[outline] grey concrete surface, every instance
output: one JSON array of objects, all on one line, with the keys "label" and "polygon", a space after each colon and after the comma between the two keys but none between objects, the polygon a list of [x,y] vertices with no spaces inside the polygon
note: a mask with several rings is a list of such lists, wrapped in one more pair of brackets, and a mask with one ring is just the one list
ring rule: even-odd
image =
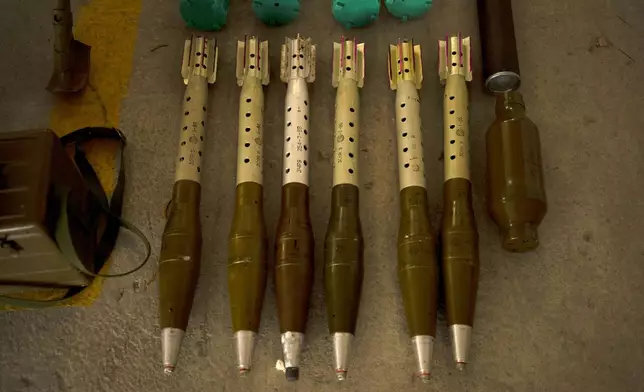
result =
[{"label": "grey concrete surface", "polygon": [[[354,32],[367,46],[367,80],[362,93],[361,156],[362,212],[366,249],[365,284],[349,379],[338,385],[332,371],[331,342],[327,335],[322,279],[322,244],[329,213],[334,93],[330,83],[331,42],[343,33],[330,14],[330,1],[302,0],[302,13],[293,25],[268,29],[255,19],[248,1],[232,1],[227,29],[217,34],[221,47],[219,80],[211,92],[202,202],[204,237],[202,272],[177,374],[165,378],[161,369],[155,274],[165,204],[170,197],[183,86],[179,70],[182,43],[187,32],[178,13],[176,0],[144,0],[128,95],[123,100],[120,127],[129,137],[125,215],[143,229],[154,245],[153,261],[135,276],[108,281],[99,300],[91,307],[0,313],[0,392],[170,391],[464,391],[629,391],[642,390],[644,354],[644,240],[644,162],[644,88],[644,4],[634,0],[550,0],[514,1],[515,24],[523,78],[523,91],[530,115],[540,128],[550,210],[540,230],[542,244],[536,252],[520,256],[502,251],[498,232],[485,209],[484,134],[493,117],[493,99],[482,93],[476,8],[473,0],[438,0],[426,18],[403,24],[383,11],[377,24]],[[282,114],[285,86],[278,81],[279,47],[285,35],[309,34],[318,45],[318,77],[312,89],[311,166],[312,217],[316,241],[316,273],[300,382],[288,384],[274,365],[281,355],[273,285],[269,280],[253,371],[245,380],[236,378],[226,283],[226,242],[233,207],[238,89],[234,80],[234,43],[245,34],[258,34],[271,42],[272,84],[268,87],[265,123],[265,194],[267,223],[271,237],[276,225],[281,187]],[[480,232],[481,272],[471,363],[465,375],[453,368],[444,317],[440,319],[432,382],[425,386],[412,378],[413,357],[405,325],[395,269],[398,196],[394,122],[394,93],[389,91],[386,76],[386,47],[398,37],[414,37],[424,50],[425,81],[421,94],[431,217],[436,228],[441,212],[442,173],[441,90],[435,71],[437,38],[460,31],[473,37],[475,79],[471,86],[471,146],[475,209]],[[0,8],[0,130],[9,130],[47,126],[52,100],[44,90],[51,71],[49,8],[34,0],[1,0]],[[136,242],[123,235],[114,268],[123,270],[136,263]],[[160,44],[169,45],[153,52],[149,49]]]}]

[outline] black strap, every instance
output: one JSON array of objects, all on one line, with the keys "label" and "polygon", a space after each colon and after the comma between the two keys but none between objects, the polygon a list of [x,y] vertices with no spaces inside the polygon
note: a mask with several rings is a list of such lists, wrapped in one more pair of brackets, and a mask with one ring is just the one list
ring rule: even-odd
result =
[{"label": "black strap", "polygon": [[[81,174],[90,190],[99,201],[103,209],[113,217],[118,217],[118,219],[109,219],[107,225],[98,245],[95,257],[99,267],[108,259],[115,244],[121,224],[120,219],[122,210],[125,181],[124,150],[126,143],[126,139],[122,132],[116,128],[94,127],[87,127],[68,134],[59,139],[65,147],[74,146],[74,160]],[[115,158],[115,165],[117,173],[116,184],[109,203],[95,171],[87,159],[83,147],[87,142],[98,139],[113,140],[118,141],[120,145]]]},{"label": "black strap", "polygon": [[[145,235],[131,223],[121,218],[125,183],[124,150],[126,139],[122,132],[116,128],[94,127],[88,127],[73,132],[60,138],[61,143],[66,147],[70,146],[74,148],[74,161],[86,184],[109,217],[102,235],[98,241],[94,256],[95,265],[99,271],[108,259],[114,247],[121,227],[125,228],[140,238],[146,248],[146,255],[142,262],[131,270],[124,273],[114,274],[102,274],[90,271],[85,268],[73,249],[70,238],[65,238],[68,245],[61,249],[72,265],[85,274],[91,276],[108,278],[125,276],[140,270],[147,262],[151,254],[151,246]],[[83,147],[87,142],[99,139],[119,141],[120,145],[115,160],[115,165],[117,173],[116,185],[109,201],[95,171],[87,159]],[[54,300],[39,301],[0,296],[0,302],[8,305],[24,307],[44,307],[62,304],[82,292],[85,288],[71,288],[62,298]],[[67,197],[62,197],[63,207],[67,212]],[[61,210],[61,215],[65,215],[63,220],[65,227],[67,224],[67,213]]]},{"label": "black strap", "polygon": [[[122,132],[116,128],[94,127],[88,127],[76,131],[62,137],[60,142],[65,146],[73,146],[75,163],[89,188],[99,201],[103,209],[110,216],[103,234],[98,243],[95,255],[95,261],[100,268],[108,259],[115,245],[120,228],[123,227],[138,236],[144,243],[146,247],[146,258],[135,268],[124,273],[114,274],[103,274],[91,272],[82,267],[81,271],[86,274],[92,276],[109,278],[127,276],[143,267],[151,254],[151,248],[149,242],[143,233],[131,223],[121,219],[125,181],[124,150],[126,139]],[[97,139],[115,140],[120,143],[119,150],[115,158],[115,165],[117,173],[116,185],[109,203],[96,173],[86,157],[83,146],[86,142]]]}]

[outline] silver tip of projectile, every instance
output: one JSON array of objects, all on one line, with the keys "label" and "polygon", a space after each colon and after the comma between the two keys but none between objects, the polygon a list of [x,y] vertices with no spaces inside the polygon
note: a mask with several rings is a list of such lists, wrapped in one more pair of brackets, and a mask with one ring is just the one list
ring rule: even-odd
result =
[{"label": "silver tip of projectile", "polygon": [[300,354],[304,339],[304,334],[299,332],[293,332],[287,331],[281,335],[281,340],[283,352],[285,371],[286,377],[288,381],[294,381],[299,379],[299,366]]},{"label": "silver tip of projectile", "polygon": [[297,367],[288,367],[285,369],[285,373],[287,381],[297,381],[299,378],[299,368]]},{"label": "silver tip of projectile", "polygon": [[434,337],[429,335],[417,335],[412,338],[412,343],[416,359],[417,369],[417,373],[422,382],[426,383],[430,380],[432,360]]},{"label": "silver tip of projectile", "polygon": [[337,380],[345,380],[348,366],[348,360],[353,338],[353,334],[344,332],[337,332],[333,334],[334,364],[336,371]]},{"label": "silver tip of projectile", "polygon": [[453,356],[454,360],[458,367],[459,363],[465,365],[468,361],[469,349],[471,340],[472,330],[471,326],[460,324],[454,324],[449,327],[452,346]]},{"label": "silver tip of projectile", "polygon": [[163,328],[161,333],[162,343],[162,350],[164,373],[169,374],[173,373],[176,367],[178,357],[183,337],[185,332],[183,330],[176,328]]},{"label": "silver tip of projectile", "polygon": [[466,363],[461,362],[457,362],[456,365],[457,370],[461,371],[461,372],[465,370],[466,368]]},{"label": "silver tip of projectile", "polygon": [[252,357],[255,341],[255,333],[252,331],[243,330],[235,333],[235,343],[237,359],[237,365],[240,375],[243,376],[249,372],[251,368]]}]

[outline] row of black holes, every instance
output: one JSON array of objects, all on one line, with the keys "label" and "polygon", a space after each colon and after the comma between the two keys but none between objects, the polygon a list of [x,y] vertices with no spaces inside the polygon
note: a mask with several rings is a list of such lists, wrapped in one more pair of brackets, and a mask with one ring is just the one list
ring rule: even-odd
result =
[{"label": "row of black holes", "polygon": [[[456,55],[457,53],[456,51],[452,51],[451,53],[452,55]],[[452,66],[456,66],[457,64],[453,62],[452,65]],[[462,67],[464,66],[461,62],[460,66]],[[460,54],[461,58],[463,55],[461,52]]]},{"label": "row of black holes", "polygon": [[[246,127],[245,130],[245,132],[250,132],[251,130],[251,128],[250,127]],[[244,163],[249,163],[250,161],[250,159],[249,158],[245,158],[244,161]],[[252,101],[252,99],[251,98],[247,98],[246,101],[247,103],[251,103]],[[248,148],[249,146],[250,148],[250,143],[245,143],[244,146]],[[250,113],[246,113],[246,117],[250,117],[251,115]],[[252,54],[251,53],[250,57],[254,57],[256,55]],[[253,69],[255,67],[251,65],[251,69]]]},{"label": "row of black holes", "polygon": [[[409,61],[409,58],[408,57],[404,57],[403,61],[405,62]],[[404,71],[405,73],[409,73],[411,71],[407,68],[405,68]],[[398,71],[398,75],[401,75],[402,72],[400,71]],[[398,60],[398,64],[400,64],[400,60]]]},{"label": "row of black holes", "polygon": [[[288,107],[286,112],[290,112],[292,111],[292,107]],[[284,172],[288,174],[290,172],[290,168],[287,168]],[[308,152],[308,147],[304,144],[304,150]],[[287,136],[286,141],[286,142],[290,142],[291,138]],[[305,106],[308,106],[308,102],[309,101],[305,100],[304,101]],[[292,123],[291,122],[287,122],[287,127],[290,127]],[[308,116],[304,114],[304,119],[308,121]],[[287,158],[290,157],[290,152],[287,152],[286,155]],[[308,163],[305,159],[303,162],[306,167]],[[303,134],[307,135],[308,131],[305,129]],[[301,58],[305,57],[301,54],[300,55],[299,54],[300,58]],[[298,57],[294,53],[293,58],[294,58]],[[294,66],[291,68],[295,69],[298,67]],[[303,68],[300,64],[300,69],[304,69]]]},{"label": "row of black holes", "polygon": [[[355,113],[355,109],[352,107],[349,109],[351,113]],[[349,122],[349,126],[352,127],[356,126],[355,125],[353,122]],[[351,141],[353,141],[352,138],[351,139],[350,137]]]},{"label": "row of black holes", "polygon": [[[255,66],[251,64],[249,67],[250,69],[254,69],[255,67]],[[250,55],[251,58],[254,58],[256,54],[252,53]],[[258,60],[261,60],[261,56],[258,56]],[[262,67],[258,66],[258,70],[261,70],[261,68]],[[250,102],[250,99],[247,99],[247,102]]]},{"label": "row of black holes", "polygon": [[[187,103],[191,101],[191,97],[189,96],[185,98]],[[189,111],[185,111],[183,115],[187,116],[191,113]],[[179,159],[180,162],[183,162],[185,159],[182,155]],[[207,109],[204,105],[201,109],[206,113]],[[181,142],[181,146],[185,146],[186,145],[186,141],[182,141],[184,142]],[[188,126],[184,126],[182,131],[186,131],[188,128]],[[202,121],[200,125],[205,126],[205,121]],[[202,54],[198,51],[195,55],[199,56]],[[200,136],[200,142],[204,140],[203,136]],[[198,151],[199,156],[202,156],[202,152]],[[200,172],[200,167],[197,167],[197,171]],[[207,56],[204,52],[204,58],[207,58]],[[206,68],[205,64],[203,67]],[[199,66],[198,64],[197,67]]]},{"label": "row of black holes", "polygon": [[[251,98],[247,98],[246,101],[247,103],[251,103],[252,101],[252,99]],[[251,113],[249,112],[248,111],[245,115],[247,118],[251,116]],[[247,127],[246,129],[245,127],[245,132],[250,132],[251,128]]]},{"label": "row of black holes", "polygon": [[[191,97],[189,96],[185,98],[187,103],[191,101]],[[179,158],[180,163],[181,162],[182,162],[186,159],[183,156]],[[189,111],[185,111],[183,115],[187,116],[191,113]],[[207,109],[204,105],[201,109],[206,113]],[[182,141],[184,142],[181,142],[181,146],[185,146],[186,145],[186,141]],[[184,126],[183,129],[185,132],[188,128],[188,126]],[[205,121],[202,121],[200,125],[205,126]],[[203,136],[200,136],[200,141],[204,142],[203,141]],[[201,55],[201,52],[197,52],[196,55],[199,56]],[[202,152],[200,151],[198,152],[199,156],[202,156]],[[204,58],[207,58],[207,54],[204,53]],[[200,172],[200,167],[197,167],[197,171]],[[206,68],[205,64],[202,68]],[[199,66],[198,64],[197,67]]]},{"label": "row of black holes", "polygon": [[[452,101],[456,98],[454,96],[450,96],[448,100]],[[451,155],[450,158],[450,160],[455,160],[456,156],[455,155]],[[453,109],[449,111],[450,115],[452,115],[456,112]],[[450,124],[450,129],[454,129],[455,127],[455,125],[454,124]],[[450,140],[450,144],[454,144],[455,142],[455,140]],[[456,53],[457,52],[452,52],[452,55],[455,55]],[[452,65],[454,66],[457,64],[453,63]]]},{"label": "row of black holes", "polygon": [[[349,56],[348,54],[346,57],[347,60],[350,60],[351,58],[350,54]],[[351,71],[351,67],[346,67],[346,71]]]},{"label": "row of black holes", "polygon": [[[352,137],[349,137],[349,141],[353,143],[356,140]],[[349,167],[348,172],[351,174],[355,173],[354,172],[354,170],[350,168]],[[348,153],[349,157],[353,159],[354,155],[353,153]],[[349,110],[353,113],[355,112],[355,110],[352,106]],[[349,126],[352,127],[354,127],[354,123],[353,122],[349,122]],[[347,59],[350,59],[350,56],[347,56]],[[350,68],[346,69],[349,70],[350,70]]]},{"label": "row of black holes", "polygon": [[[201,52],[196,52],[196,56],[200,56],[201,54]],[[207,54],[205,52],[203,55],[204,58],[207,58]],[[198,68],[200,67],[200,64],[196,64],[195,67]],[[204,63],[203,68],[206,69],[207,69],[206,65]],[[190,99],[188,98],[187,100],[189,101]]]},{"label": "row of black holes", "polygon": [[[349,107],[351,108],[349,109],[351,113],[355,113],[355,109],[353,107]],[[349,141],[353,143],[356,140],[352,137],[349,137]],[[354,170],[350,168],[349,167],[348,172],[351,174],[355,173],[354,172]],[[349,122],[349,126],[353,128],[355,124],[353,122]],[[353,158],[354,156],[354,154],[352,153],[348,153],[349,158]],[[347,56],[347,59],[350,59],[350,56]],[[350,71],[350,68],[347,68],[347,71]]]},{"label": "row of black holes", "polygon": [[[292,111],[292,107],[288,107],[287,110],[287,112],[291,112]],[[290,121],[288,122],[287,123],[287,127],[290,127],[292,123]],[[305,100],[304,101],[305,106],[308,106],[308,102],[309,101]],[[304,118],[304,120],[308,120],[308,117],[305,113]],[[309,133],[308,132],[306,129],[304,131],[305,135]],[[287,141],[291,139],[289,138],[288,138]]]},{"label": "row of black holes", "polygon": [[[251,103],[252,101],[252,99],[251,98],[247,98],[246,101],[247,103]],[[249,163],[250,161],[250,159],[249,158],[245,158],[244,161],[245,163]],[[251,128],[247,127],[246,129],[245,127],[245,132],[250,132]],[[245,147],[250,147],[250,143],[244,143]],[[246,113],[246,117],[250,117],[250,113]],[[253,69],[255,67],[251,65],[251,69]],[[251,54],[251,57],[254,57],[254,54]]]},{"label": "row of black holes", "polygon": [[[292,56],[294,59],[298,57],[298,55],[297,54],[293,54]],[[300,59],[301,58],[304,58],[304,56],[303,54],[299,54]],[[292,68],[294,70],[298,68],[298,67],[294,65]],[[299,67],[302,71],[303,67],[304,66],[300,65]],[[275,3],[275,6],[278,6],[278,3]]]}]

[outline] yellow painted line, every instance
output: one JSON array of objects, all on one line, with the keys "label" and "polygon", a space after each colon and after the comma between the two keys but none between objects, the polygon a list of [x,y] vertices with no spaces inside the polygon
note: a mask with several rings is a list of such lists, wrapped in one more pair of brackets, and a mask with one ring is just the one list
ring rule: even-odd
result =
[{"label": "yellow painted line", "polygon": [[[91,47],[91,61],[88,87],[82,92],[74,96],[65,96],[57,97],[50,116],[50,128],[60,136],[81,128],[92,126],[118,127],[121,103],[122,98],[126,95],[131,72],[142,0],[92,0],[74,14],[75,38]],[[94,167],[103,186],[108,194],[114,190],[114,159],[117,143],[100,141],[90,143],[86,149],[88,159]],[[96,278],[93,283],[68,304],[74,306],[82,306],[91,305],[101,292],[103,278]]]}]

